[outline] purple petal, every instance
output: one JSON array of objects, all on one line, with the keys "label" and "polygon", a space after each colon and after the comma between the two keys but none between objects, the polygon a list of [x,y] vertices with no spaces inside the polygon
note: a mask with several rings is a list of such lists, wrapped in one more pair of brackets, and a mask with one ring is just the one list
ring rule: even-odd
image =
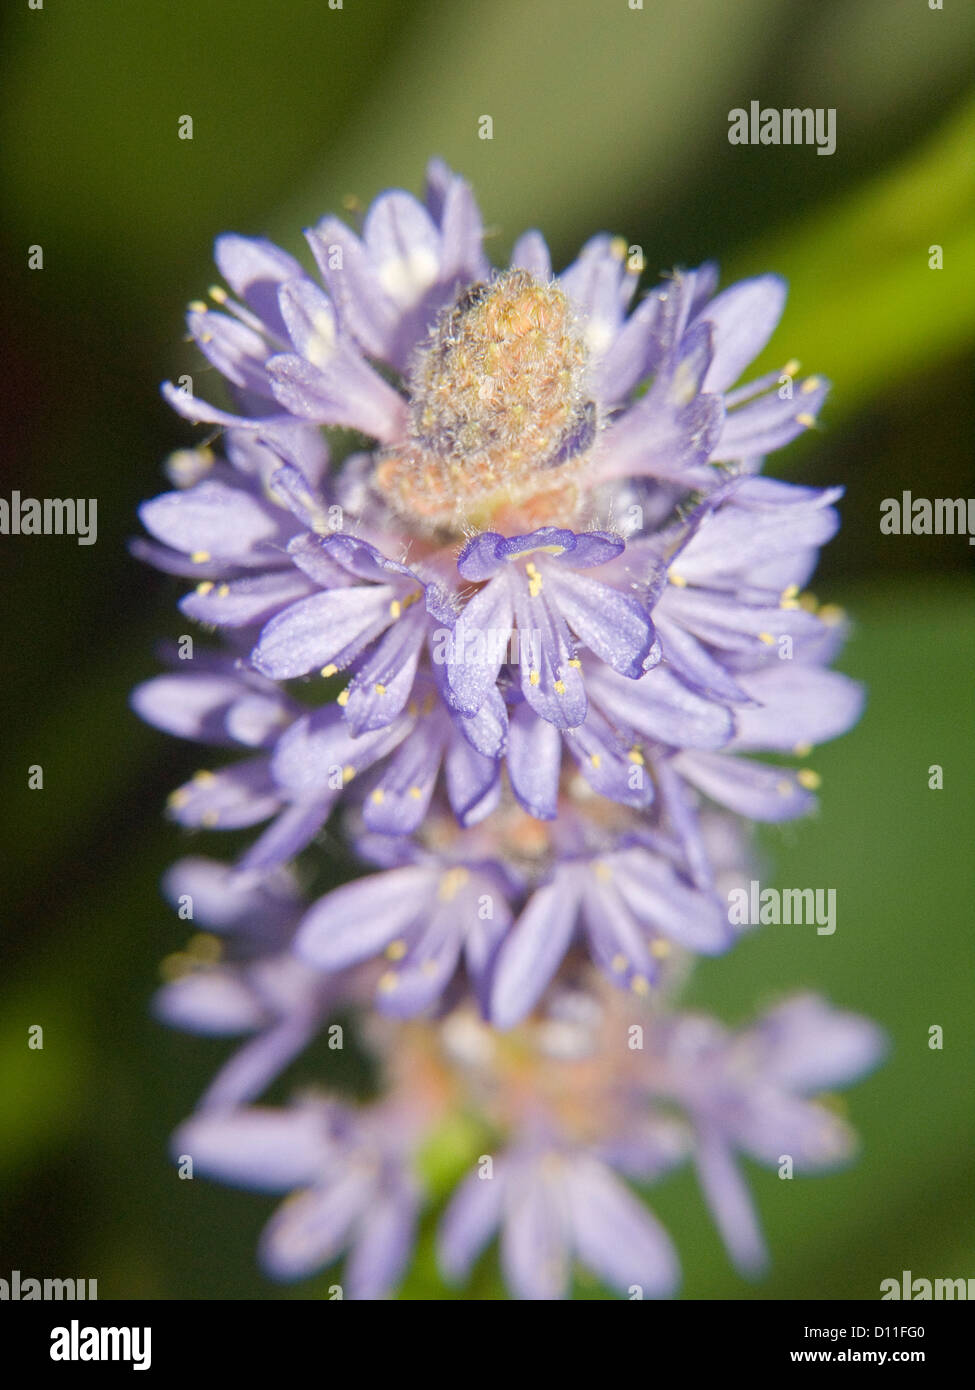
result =
[{"label": "purple petal", "polygon": [[338,888],[318,901],[300,922],[294,947],[302,957],[321,969],[333,971],[375,956],[427,912],[432,886],[430,869],[423,867],[411,866],[369,876]]},{"label": "purple petal", "polygon": [[501,1029],[511,1028],[530,1012],[553,977],[567,950],[574,931],[579,899],[579,887],[573,875],[563,872],[533,894],[500,951],[491,994],[491,1019]]}]

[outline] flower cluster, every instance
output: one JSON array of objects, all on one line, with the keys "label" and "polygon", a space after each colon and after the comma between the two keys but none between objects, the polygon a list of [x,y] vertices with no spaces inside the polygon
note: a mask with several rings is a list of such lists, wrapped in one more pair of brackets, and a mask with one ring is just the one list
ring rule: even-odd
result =
[{"label": "flower cluster", "polygon": [[[189,307],[189,333],[226,385],[219,406],[167,384],[174,408],[222,440],[170,456],[171,490],[142,505],[138,555],[193,584],[179,606],[216,644],[172,653],[168,670],[134,691],[135,710],[158,728],[226,751],[170,797],[171,816],[185,828],[254,831],[233,864],[187,858],[170,871],[165,890],[204,930],[168,960],[157,1012],[177,1027],[244,1038],[174,1142],[204,1173],[295,1196],[271,1221],[262,1242],[263,1265],[274,1278],[302,1278],[347,1252],[345,1296],[375,1298],[392,1291],[408,1262],[418,1212],[442,1195],[426,1170],[441,1131],[465,1117],[475,1170],[451,1194],[439,1228],[443,1276],[462,1281],[496,1231],[507,1287],[519,1298],[560,1298],[569,1292],[574,1258],[627,1297],[673,1293],[680,1274],[671,1240],[630,1188],[689,1160],[733,1259],[745,1271],[761,1267],[765,1251],[735,1154],[809,1171],[841,1161],[852,1149],[848,1130],[809,1097],[872,1066],[883,1047],[874,1027],[801,995],[740,1032],[676,1010],[676,992],[694,959],[733,948],[727,889],[750,871],[749,823],[795,819],[815,807],[816,773],[793,764],[858,719],[861,689],[827,667],[844,639],[844,615],[804,592],[820,547],[836,531],[839,490],[795,486],[760,475],[765,457],[814,425],[828,385],[795,365],[739,384],[783,313],[784,283],[764,275],[718,292],[714,267],[675,273],[634,303],[639,272],[624,241],[596,235],[560,275],[537,231],[518,239],[508,268],[490,268],[470,187],[435,160],[423,202],[396,190],[374,201],[358,234],[328,217],[307,233],[317,275],[265,240],[221,236],[215,254],[226,288]],[[338,1012],[353,1017],[378,1068],[381,1099],[303,1092],[282,1110],[255,1103]],[[364,871],[308,903],[300,885],[320,867],[322,835],[340,839]]]}]

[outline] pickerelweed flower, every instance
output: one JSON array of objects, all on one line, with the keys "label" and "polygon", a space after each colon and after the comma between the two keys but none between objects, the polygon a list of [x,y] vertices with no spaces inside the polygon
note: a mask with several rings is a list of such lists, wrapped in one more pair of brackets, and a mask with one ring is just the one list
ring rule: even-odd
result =
[{"label": "pickerelweed flower", "polygon": [[[837,530],[840,493],[763,477],[765,458],[814,426],[829,384],[797,367],[749,376],[785,308],[784,282],[766,274],[719,291],[715,267],[676,271],[639,298],[639,271],[624,240],[599,234],[557,275],[538,231],[519,237],[506,268],[487,263],[479,212],[467,183],[434,160],[422,202],[399,189],[377,197],[356,232],[329,216],[307,232],[314,271],[263,239],[220,236],[215,260],[228,286],[189,306],[188,331],[225,386],[216,404],[167,383],[165,397],[211,440],[170,455],[168,491],[142,505],[138,556],[192,585],[178,605],[211,645],[182,638],[132,697],[136,712],[162,730],[224,752],[170,796],[170,815],[188,830],[246,832],[233,863],[187,856],[170,871],[164,890],[194,933],[166,962],[155,1011],[168,1025],[242,1041],[173,1142],[204,1175],[291,1196],[261,1238],[261,1265],[272,1279],[303,1279],[346,1255],[343,1295],[375,1299],[393,1293],[408,1267],[420,1212],[441,1204],[438,1256],[444,1280],[463,1283],[495,1236],[510,1294],[530,1300],[569,1297],[578,1266],[625,1298],[671,1296],[680,1285],[677,1251],[637,1189],[690,1162],[734,1263],[755,1274],[767,1256],[736,1155],[812,1172],[850,1156],[851,1133],[811,1097],[874,1066],[884,1046],[875,1026],[802,995],[739,1031],[678,1009],[677,994],[696,957],[735,949],[727,892],[754,870],[750,823],[792,821],[815,808],[819,776],[803,763],[818,743],[845,733],[862,711],[861,688],[829,667],[846,634],[844,614],[805,592],[821,547]],[[339,1055],[349,1026],[375,1065],[378,1099],[307,1086],[278,1108],[261,1100],[320,1032]],[[341,880],[321,874],[339,843],[358,868]],[[456,1151],[459,1133],[469,1162],[445,1182],[439,1147]]]}]

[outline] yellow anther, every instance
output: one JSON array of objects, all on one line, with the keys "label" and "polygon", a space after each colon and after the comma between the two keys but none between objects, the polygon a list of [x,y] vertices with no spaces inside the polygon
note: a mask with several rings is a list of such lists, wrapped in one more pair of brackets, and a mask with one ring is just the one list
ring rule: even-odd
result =
[{"label": "yellow anther", "polygon": [[348,703],[350,696],[350,692],[348,688],[346,688],[339,693],[337,697],[337,704],[341,707],[345,707]]},{"label": "yellow anther", "polygon": [[646,996],[649,992],[649,983],[645,976],[641,975],[635,975],[631,981],[631,988],[634,993],[641,996]]},{"label": "yellow anther", "polygon": [[414,719],[418,717],[420,713],[420,708],[416,700],[410,700],[408,707],[408,713]]},{"label": "yellow anther", "polygon": [[196,933],[190,939],[186,947],[187,953],[197,961],[207,963],[213,963],[219,960],[223,952],[223,945],[219,938],[211,933]]},{"label": "yellow anther", "polygon": [[205,596],[211,592],[215,587],[213,581],[204,581],[196,586],[196,593],[201,596]]},{"label": "yellow anther", "polygon": [[801,758],[806,758],[813,750],[813,744],[806,742],[802,742],[795,745],[793,751],[794,756]]},{"label": "yellow anther", "polygon": [[611,964],[612,970],[617,973],[622,973],[628,968],[628,960],[623,954],[619,953],[613,957]]},{"label": "yellow anther", "polygon": [[228,297],[227,293],[221,286],[215,285],[209,288],[208,292],[211,298],[219,304],[223,305],[227,301]]},{"label": "yellow anther", "polygon": [[567,664],[571,667],[577,669],[581,669],[582,664],[580,659],[576,658],[571,658]]},{"label": "yellow anther", "polygon": [[183,952],[176,952],[168,955],[160,962],[159,973],[164,982],[172,982],[186,976],[193,969],[193,964],[187,955]]},{"label": "yellow anther", "polygon": [[612,238],[609,246],[610,254],[616,259],[621,261],[627,258],[629,248],[626,239],[621,236]]},{"label": "yellow anther", "polygon": [[190,559],[195,564],[204,564],[212,559],[211,553],[205,550],[198,550],[191,553]]},{"label": "yellow anther", "polygon": [[529,674],[529,681],[532,686],[538,686],[540,679],[540,671],[532,669]]},{"label": "yellow anther", "polygon": [[794,377],[800,369],[801,364],[798,359],[791,359],[782,370],[783,375]]},{"label": "yellow anther", "polygon": [[818,610],[819,605],[818,600],[812,593],[807,592],[800,595],[799,600],[800,609],[815,614]]},{"label": "yellow anther", "polygon": [[356,776],[356,770],[354,766],[350,764],[348,764],[342,768],[342,778],[344,783],[349,783]]},{"label": "yellow anther", "polygon": [[386,971],[380,978],[378,982],[378,988],[381,993],[390,993],[396,989],[398,982],[396,973],[392,971]]},{"label": "yellow anther", "polygon": [[230,588],[228,584],[222,583],[217,590],[217,596],[220,598],[225,598],[229,596],[230,592]]},{"label": "yellow anther", "polygon": [[191,311],[200,314],[204,314],[209,312],[209,307],[203,300],[193,300],[188,306]]},{"label": "yellow anther", "polygon": [[801,412],[796,417],[796,422],[808,429],[813,428],[816,422],[814,417],[807,412]]},{"label": "yellow anther", "polygon": [[660,938],[656,938],[650,944],[650,954],[657,959],[665,959],[671,954],[672,948],[669,942]]},{"label": "yellow anther", "polygon": [[418,786],[415,785],[410,787],[408,793],[411,799],[418,800],[422,798],[422,789]]},{"label": "yellow anther", "polygon": [[438,889],[438,897],[443,902],[450,902],[469,880],[469,872],[466,868],[458,866],[449,870],[441,877]]},{"label": "yellow anther", "polygon": [[370,798],[374,804],[380,805],[384,802],[385,796],[384,790],[381,788],[377,788],[372,791]]},{"label": "yellow anther", "polygon": [[392,600],[389,606],[389,612],[391,617],[395,620],[401,616],[403,610],[401,602],[398,600]]},{"label": "yellow anther", "polygon": [[808,378],[801,384],[800,391],[804,394],[809,394],[817,390],[821,383],[819,377],[813,376]]},{"label": "yellow anther", "polygon": [[561,695],[565,694],[566,687],[561,680],[557,680],[554,684],[554,689],[557,694]]},{"label": "yellow anther", "polygon": [[642,766],[646,763],[643,755],[639,748],[634,747],[628,752],[627,756],[629,761],[635,764]]},{"label": "yellow anther", "polygon": [[338,668],[335,664],[330,663],[322,668],[320,673],[323,678],[328,679],[337,674]]},{"label": "yellow anther", "polygon": [[598,753],[594,753],[590,755],[590,762],[593,768],[598,770],[601,764],[601,755]]},{"label": "yellow anther", "polygon": [[185,805],[190,799],[190,793],[184,788],[178,788],[171,793],[168,797],[168,804],[172,809],[177,809]]},{"label": "yellow anther", "polygon": [[201,335],[200,340],[201,345],[207,345],[213,341],[214,335],[211,333],[205,333]]},{"label": "yellow anther", "polygon": [[825,604],[819,611],[818,615],[822,622],[829,626],[837,625],[845,619],[845,611],[841,606],[834,604]]},{"label": "yellow anther", "polygon": [[380,696],[384,696],[387,692],[386,686],[381,683],[376,683],[374,686],[374,692]]},{"label": "yellow anther", "polygon": [[821,785],[822,780],[820,775],[810,768],[806,768],[799,771],[797,775],[797,780],[801,786],[808,790],[813,791],[817,790]]},{"label": "yellow anther", "polygon": [[400,938],[393,941],[387,946],[385,953],[386,957],[392,961],[397,961],[403,958],[407,951],[407,945],[406,941]]},{"label": "yellow anther", "polygon": [[760,632],[758,635],[758,640],[766,645],[774,645],[775,639],[773,635],[767,632]]},{"label": "yellow anther", "polygon": [[687,587],[688,581],[683,576],[671,569],[668,572],[668,579],[670,583],[679,588]]},{"label": "yellow anther", "polygon": [[211,770],[199,770],[193,777],[193,782],[200,787],[212,786],[217,781],[216,776]]}]

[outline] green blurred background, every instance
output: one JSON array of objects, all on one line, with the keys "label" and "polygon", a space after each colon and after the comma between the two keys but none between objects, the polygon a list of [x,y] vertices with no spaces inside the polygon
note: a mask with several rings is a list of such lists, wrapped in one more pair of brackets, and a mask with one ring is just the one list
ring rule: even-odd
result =
[{"label": "green blurred background", "polygon": [[[165,793],[198,766],[200,752],[139,725],[126,706],[128,688],[154,672],[154,640],[183,630],[172,607],[180,588],[126,557],[138,501],[162,489],[161,457],[195,436],[161,404],[156,383],[200,364],[183,339],[182,308],[211,283],[210,242],[222,230],[271,235],[302,256],[301,227],[352,193],[366,200],[391,183],[419,190],[426,157],[438,152],[474,182],[499,263],[522,228],[541,226],[562,266],[591,232],[607,228],[644,247],[649,275],[716,256],[727,277],[771,269],[790,277],[791,300],[764,366],[795,356],[835,381],[821,428],[770,463],[795,480],[846,485],[843,531],[826,551],[814,589],[851,610],[857,628],[841,665],[870,685],[870,707],[858,730],[814,757],[824,782],[819,818],[764,835],[780,882],[838,889],[837,934],[771,927],[696,974],[689,999],[737,1021],[789,988],[810,987],[882,1021],[893,1042],[889,1062],[844,1100],[865,1141],[858,1165],[835,1177],[788,1182],[753,1173],[775,1260],[771,1276],[753,1287],[731,1272],[688,1174],[659,1185],[652,1201],[682,1251],[687,1297],[876,1299],[880,1281],[907,1268],[929,1277],[975,1275],[972,1184],[975,944],[972,550],[961,537],[881,537],[879,501],[906,488],[926,497],[971,495],[973,408],[969,363],[975,312],[975,9],[952,0],[935,12],[922,0],[646,0],[641,12],[621,0],[453,1],[327,0],[46,0],[42,10],[7,6],[0,122],[5,282],[3,495],[98,497],[98,544],[80,548],[70,537],[0,537],[5,635],[2,650],[3,965],[0,994],[0,1274],[98,1277],[101,1297],[307,1297],[331,1280],[279,1290],[257,1275],[252,1248],[272,1199],[175,1179],[166,1144],[228,1048],[164,1030],[147,1016],[159,960],[186,937],[155,888],[162,869],[186,849],[224,853],[221,837],[188,838],[161,818]],[[836,107],[837,152],[728,144],[728,111],[755,98],[765,106]],[[442,1298],[427,1237],[404,1296]],[[471,1294],[501,1296],[490,1257]],[[291,1069],[288,1085],[317,1075],[320,1051]],[[27,790],[27,765],[44,766],[44,790]],[[44,1051],[27,1050],[27,1028],[43,1024]],[[944,766],[944,790],[927,789],[930,764]],[[44,270],[26,268],[31,244],[44,246]],[[494,141],[476,138],[482,114],[494,117]],[[944,270],[928,269],[928,247],[944,246]],[[930,1025],[944,1027],[944,1050],[928,1050]],[[194,117],[193,141],[176,138],[181,115]]]}]

